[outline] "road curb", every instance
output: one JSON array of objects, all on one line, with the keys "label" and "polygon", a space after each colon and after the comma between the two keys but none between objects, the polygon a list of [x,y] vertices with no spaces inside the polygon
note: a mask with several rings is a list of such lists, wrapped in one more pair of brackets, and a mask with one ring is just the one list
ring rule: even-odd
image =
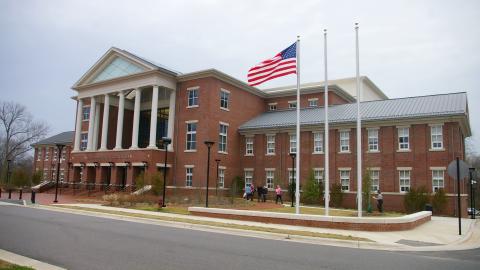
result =
[{"label": "road curb", "polygon": [[27,257],[20,255],[1,249],[0,250],[0,259],[6,261],[10,263],[15,264],[22,266],[31,267],[37,270],[66,270],[66,269],[43,262]]}]

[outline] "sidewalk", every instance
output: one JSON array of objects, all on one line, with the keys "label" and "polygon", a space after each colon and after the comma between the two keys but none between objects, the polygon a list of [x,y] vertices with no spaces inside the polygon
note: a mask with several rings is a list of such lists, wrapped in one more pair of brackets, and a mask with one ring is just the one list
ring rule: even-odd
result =
[{"label": "sidewalk", "polygon": [[359,248],[390,250],[419,251],[458,250],[476,248],[480,248],[480,223],[478,220],[462,219],[462,236],[458,235],[458,219],[446,217],[432,217],[432,220],[412,230],[407,231],[387,232],[373,232],[318,228],[296,226],[273,224],[196,216],[165,213],[122,208],[104,206],[97,204],[68,204],[68,206],[74,206],[91,209],[92,211],[87,211],[70,209],[47,206],[38,206],[39,208],[68,212],[87,214],[101,217],[114,218],[132,221],[139,221],[171,226],[179,226],[183,227],[187,224],[189,228],[196,229],[209,230],[217,232],[232,233],[249,236],[260,237],[264,237],[269,234],[251,231],[215,227],[203,225],[156,220],[154,219],[132,217],[101,213],[93,211],[97,210],[110,211],[115,211],[132,214],[137,214],[161,217],[167,217],[185,219],[196,221],[203,221],[216,222],[226,224],[250,226],[307,232],[326,233],[364,238],[372,240],[374,242],[353,241],[339,240],[313,237],[295,236],[291,236],[286,238],[296,241],[339,246],[349,246]]}]

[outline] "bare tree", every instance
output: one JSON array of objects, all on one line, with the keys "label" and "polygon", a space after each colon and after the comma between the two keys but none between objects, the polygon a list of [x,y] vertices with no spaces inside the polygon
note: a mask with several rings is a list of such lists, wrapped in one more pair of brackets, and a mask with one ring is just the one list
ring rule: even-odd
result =
[{"label": "bare tree", "polygon": [[42,122],[34,121],[32,115],[26,111],[26,107],[20,104],[12,102],[4,102],[0,101],[0,149],[2,169],[2,179],[4,179],[7,160],[15,160],[23,157],[26,153],[32,149],[31,145],[44,137],[48,131],[47,125]]}]

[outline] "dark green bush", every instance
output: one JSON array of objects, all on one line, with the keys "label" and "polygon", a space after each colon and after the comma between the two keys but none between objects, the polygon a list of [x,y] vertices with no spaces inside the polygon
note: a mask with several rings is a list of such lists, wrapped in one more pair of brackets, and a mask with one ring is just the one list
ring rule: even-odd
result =
[{"label": "dark green bush", "polygon": [[321,184],[317,182],[314,176],[314,172],[312,169],[307,180],[305,188],[303,191],[302,196],[301,198],[303,203],[310,204],[319,204],[321,201],[321,196],[322,192],[320,186]]},{"label": "dark green bush", "polygon": [[330,196],[331,200],[330,201],[333,205],[335,207],[340,207],[342,206],[343,198],[343,193],[342,188],[340,183],[335,183],[331,185]]},{"label": "dark green bush", "polygon": [[435,214],[443,213],[445,209],[444,209],[447,203],[447,197],[445,192],[443,188],[440,188],[432,197],[432,202],[433,210]]},{"label": "dark green bush", "polygon": [[405,209],[407,213],[411,213],[415,212],[422,211],[425,209],[425,205],[429,203],[430,202],[430,198],[429,194],[424,186],[422,186],[417,189],[413,188],[410,189],[406,194],[404,198],[404,203]]}]

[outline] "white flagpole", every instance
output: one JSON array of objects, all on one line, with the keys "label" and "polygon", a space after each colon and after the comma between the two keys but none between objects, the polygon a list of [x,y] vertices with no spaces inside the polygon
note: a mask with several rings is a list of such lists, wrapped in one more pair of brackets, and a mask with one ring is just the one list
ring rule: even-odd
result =
[{"label": "white flagpole", "polygon": [[300,123],[300,68],[300,36],[297,36],[296,52],[297,64],[297,104],[296,109],[297,113],[296,136],[296,166],[295,170],[296,184],[295,200],[296,206],[296,214],[300,214],[300,210],[299,206],[300,202],[300,189],[299,191],[300,183],[299,185],[300,179]]},{"label": "white flagpole", "polygon": [[356,39],[356,80],[357,102],[357,144],[357,195],[358,217],[362,217],[362,164],[361,131],[361,118],[360,107],[361,93],[360,88],[359,61],[359,48],[358,29],[359,31],[358,23],[355,23]]},{"label": "white flagpole", "polygon": [[329,155],[329,134],[328,111],[328,81],[327,58],[327,31],[328,30],[324,29],[324,67],[325,71],[324,92],[324,111],[325,115],[324,128],[325,128],[324,133],[324,159],[325,157],[324,164],[324,185],[325,183],[324,191],[325,215],[328,216],[329,214]]}]

